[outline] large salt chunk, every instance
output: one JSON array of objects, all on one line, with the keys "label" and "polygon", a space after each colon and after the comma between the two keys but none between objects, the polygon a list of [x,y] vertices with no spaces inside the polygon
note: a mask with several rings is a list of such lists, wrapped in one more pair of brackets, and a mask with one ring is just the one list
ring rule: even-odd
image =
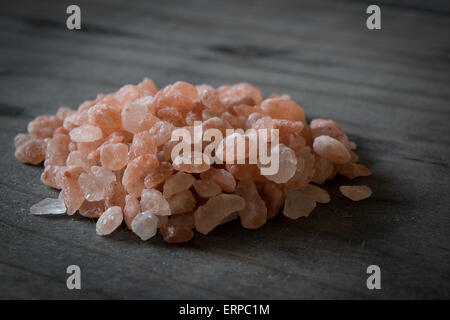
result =
[{"label": "large salt chunk", "polygon": [[267,209],[264,201],[258,193],[255,183],[252,181],[240,181],[237,185],[235,192],[245,200],[246,204],[244,208],[238,212],[241,220],[241,223],[244,228],[252,229],[256,229],[264,225],[267,219]]},{"label": "large salt chunk", "polygon": [[111,233],[120,226],[123,220],[122,208],[115,206],[108,209],[101,215],[96,224],[96,231],[98,235],[107,235]]},{"label": "large salt chunk", "polygon": [[163,188],[163,193],[165,198],[168,198],[180,192],[190,188],[195,180],[195,179],[192,175],[182,172],[178,172],[178,173],[169,177],[165,182]]},{"label": "large salt chunk", "polygon": [[33,205],[30,209],[30,213],[34,215],[57,215],[66,213],[66,208],[65,204],[61,201],[57,199],[55,199],[47,198]]},{"label": "large salt chunk", "polygon": [[316,206],[316,202],[313,198],[306,194],[299,191],[291,190],[287,191],[286,199],[283,212],[284,215],[292,219],[297,219],[301,217],[307,217],[312,211]]},{"label": "large salt chunk", "polygon": [[140,202],[142,212],[143,211],[148,211],[156,215],[163,216],[171,214],[171,210],[168,201],[166,200],[161,192],[155,189],[143,189]]},{"label": "large salt chunk", "polygon": [[91,201],[97,201],[105,199],[105,193],[109,184],[116,180],[115,174],[106,168],[97,166],[93,166],[91,169],[91,173],[83,173],[79,175],[78,182],[80,187],[83,193],[86,200]]},{"label": "large salt chunk", "polygon": [[349,162],[351,159],[351,155],[349,151],[343,143],[329,136],[323,135],[314,139],[313,148],[316,153],[320,156],[334,163],[339,164],[343,164]]},{"label": "large salt chunk", "polygon": [[157,231],[158,221],[158,217],[149,211],[145,211],[138,214],[133,220],[131,224],[131,228],[133,232],[137,235],[143,240],[147,240],[156,235]]},{"label": "large salt chunk", "polygon": [[70,137],[73,141],[78,142],[91,142],[96,141],[102,138],[102,130],[99,128],[95,126],[87,124],[86,124],[79,127],[75,128],[70,131]]},{"label": "large salt chunk", "polygon": [[227,217],[233,213],[244,209],[245,205],[245,200],[241,197],[237,195],[229,194],[220,194],[216,196],[211,198],[203,205],[198,207],[195,213],[195,228],[201,233],[205,235],[211,231],[217,226],[223,222]]},{"label": "large salt chunk", "polygon": [[189,212],[194,210],[196,205],[196,201],[191,191],[186,189],[186,190],[176,194],[169,198],[167,200],[169,204],[171,211],[172,214],[180,214]]},{"label": "large salt chunk", "polygon": [[[266,174],[266,178],[279,184],[284,183],[290,180],[294,175],[297,169],[297,159],[295,154],[293,150],[289,148],[282,144],[278,144],[271,148],[271,153],[273,157],[274,154],[278,154],[279,164],[275,174],[267,175]],[[261,169],[270,165],[265,165],[257,164]],[[263,170],[260,171],[263,173]]]}]

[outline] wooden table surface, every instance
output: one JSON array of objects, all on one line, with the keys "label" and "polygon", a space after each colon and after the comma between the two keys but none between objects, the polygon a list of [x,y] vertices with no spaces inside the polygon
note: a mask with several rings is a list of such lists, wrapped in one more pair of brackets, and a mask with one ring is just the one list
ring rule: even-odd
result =
[{"label": "wooden table surface", "polygon": [[[201,298],[212,299],[245,298],[270,299],[289,298],[450,298],[449,126],[450,114],[450,10],[443,0],[439,10],[428,3],[408,7],[381,5],[382,30],[370,31],[365,27],[367,1],[222,1],[215,3],[204,0],[176,1],[77,1],[82,13],[82,31],[68,31],[65,25],[67,1],[13,1],[1,5],[0,20],[0,221],[0,298]],[[20,164],[14,157],[13,139],[34,116],[55,113],[60,105],[75,107],[100,92],[112,92],[125,83],[136,83],[146,76],[152,77],[159,87],[179,80],[216,85],[247,81],[259,86],[265,95],[275,92],[288,94],[304,108],[308,118],[322,117],[336,119],[359,147],[360,160],[374,171],[373,177],[356,179],[354,183],[368,184],[375,191],[372,198],[356,203],[344,198],[336,189],[347,180],[339,178],[325,185],[332,197],[332,203],[317,206],[309,218],[293,221],[280,216],[256,231],[243,229],[237,221],[218,228],[207,236],[197,234],[190,244],[169,246],[158,237],[144,243],[123,227],[108,238],[96,236],[94,221],[77,217],[34,217],[29,214],[30,206],[46,197],[57,197],[57,192],[46,187],[39,180],[42,168]],[[73,264],[81,266],[82,290],[66,289],[66,267]],[[368,290],[366,269],[370,264],[381,267],[381,290]]]}]

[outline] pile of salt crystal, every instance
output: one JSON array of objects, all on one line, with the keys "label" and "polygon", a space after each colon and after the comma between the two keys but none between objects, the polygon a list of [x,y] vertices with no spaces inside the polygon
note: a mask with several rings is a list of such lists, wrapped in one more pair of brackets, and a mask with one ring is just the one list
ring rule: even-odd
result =
[{"label": "pile of salt crystal", "polygon": [[[274,94],[264,99],[258,89],[246,82],[214,88],[205,84],[194,86],[181,80],[158,91],[152,80],[146,78],[137,85],[126,85],[114,93],[100,94],[93,100],[82,103],[76,111],[62,106],[56,114],[39,116],[28,124],[28,134],[18,134],[14,141],[16,148],[15,156],[21,162],[37,165],[44,161],[45,169],[41,177],[43,184],[61,190],[59,199],[46,199],[32,206],[30,211],[34,215],[76,213],[91,218],[97,218],[96,230],[99,235],[109,235],[123,223],[144,241],[160,232],[164,240],[170,243],[187,242],[194,236],[193,229],[205,235],[221,224],[239,218],[243,227],[251,229],[259,228],[280,212],[292,219],[308,216],[318,203],[329,203],[329,193],[319,185],[339,174],[351,179],[372,174],[368,168],[357,163],[356,144],[350,142],[340,126],[334,120],[314,119],[308,125],[303,109],[287,96]],[[194,121],[202,121],[202,128],[216,128],[223,132],[227,129],[278,129],[281,143],[271,147],[280,154],[280,167],[276,175],[261,175],[262,165],[246,163],[208,164],[187,164],[184,158],[178,157],[172,160],[170,155],[174,144],[170,136],[177,127],[193,130]],[[368,186],[341,186],[341,194],[355,201],[369,197],[372,192]],[[227,136],[221,143],[222,149],[217,149],[216,156],[225,158],[230,156],[228,147],[235,137]],[[199,156],[193,152],[191,159]]]}]

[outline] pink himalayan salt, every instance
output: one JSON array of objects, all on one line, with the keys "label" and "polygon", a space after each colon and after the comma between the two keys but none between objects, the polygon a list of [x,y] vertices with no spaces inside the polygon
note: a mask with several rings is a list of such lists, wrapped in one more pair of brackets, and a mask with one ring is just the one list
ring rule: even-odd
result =
[{"label": "pink himalayan salt", "polygon": [[219,95],[216,90],[207,88],[209,89],[202,90],[200,93],[199,98],[201,103],[207,108],[211,110],[219,113],[223,113],[226,109],[225,110],[225,106],[221,101]]},{"label": "pink himalayan salt", "polygon": [[262,175],[259,168],[256,164],[226,164],[226,170],[230,172],[236,180],[244,180],[257,181],[261,182],[266,180],[265,176]]},{"label": "pink himalayan salt", "polygon": [[122,185],[122,184],[116,181],[112,181],[107,187],[105,193],[105,200],[104,198],[105,207],[107,208],[115,206],[119,206],[123,209],[125,205],[125,198],[126,194],[125,190]]},{"label": "pink himalayan salt", "polygon": [[359,201],[368,198],[372,195],[372,191],[371,188],[365,185],[361,185],[357,186],[340,186],[339,189],[342,194],[346,197],[354,201]]},{"label": "pink himalayan salt", "polygon": [[[276,174],[270,175],[266,175],[266,178],[277,183],[284,183],[289,181],[294,175],[297,169],[297,159],[295,154],[292,149],[287,147],[282,144],[279,144],[271,148],[271,153],[278,153],[279,157],[279,168]],[[262,165],[258,164],[260,168],[264,166]]]},{"label": "pink himalayan salt", "polygon": [[88,111],[88,117],[90,124],[97,127],[101,129],[104,134],[107,135],[113,132],[117,131],[121,129],[121,114],[119,110],[113,107],[101,104],[91,107]]},{"label": "pink himalayan salt", "polygon": [[97,201],[105,199],[105,193],[109,184],[116,180],[116,176],[109,170],[103,167],[96,166],[92,166],[90,171],[90,173],[81,173],[78,179],[78,183],[81,189],[86,200],[91,201]]},{"label": "pink himalayan salt", "polygon": [[195,220],[193,211],[188,213],[178,214],[170,216],[168,220],[168,222],[172,225],[177,225],[182,226],[186,228],[193,229],[195,226]]},{"label": "pink himalayan salt", "polygon": [[80,151],[76,150],[70,152],[67,158],[66,163],[67,166],[76,166],[81,167],[87,172],[89,172],[91,166],[95,165],[95,162],[88,159],[80,152]]},{"label": "pink himalayan salt", "polygon": [[343,164],[349,162],[351,158],[349,151],[341,142],[329,136],[320,136],[314,139],[313,147],[315,152],[320,156],[334,163],[339,164]]},{"label": "pink himalayan salt", "polygon": [[123,129],[127,131],[135,134],[141,131],[141,124],[147,113],[149,113],[149,107],[153,102],[153,97],[147,97],[142,99],[141,99],[127,105],[122,109],[121,114],[121,122]]},{"label": "pink himalayan salt", "polygon": [[207,162],[204,161],[204,153],[194,152],[188,154],[178,155],[173,161],[173,166],[176,170],[189,173],[201,173],[209,170],[210,166]]},{"label": "pink himalayan salt", "polygon": [[145,188],[150,189],[156,187],[162,183],[169,177],[171,176],[173,172],[173,168],[172,164],[169,163],[171,162],[164,161],[162,162],[161,162],[159,167],[150,173],[144,178],[144,182]]},{"label": "pink himalayan salt", "polygon": [[198,207],[195,212],[195,226],[197,231],[205,235],[211,231],[232,213],[242,210],[245,206],[245,200],[241,197],[237,195],[231,194],[220,194],[211,198],[203,205]]},{"label": "pink himalayan salt", "polygon": [[99,140],[103,137],[102,130],[98,127],[92,125],[86,124],[79,127],[75,128],[70,131],[70,137],[73,141],[78,142],[90,142]]},{"label": "pink himalayan salt", "polygon": [[52,138],[47,140],[46,154],[45,158],[44,166],[53,165],[57,165],[62,166],[66,164],[66,161],[69,154],[69,149],[70,137],[67,135],[56,135]]},{"label": "pink himalayan salt", "polygon": [[62,166],[46,166],[41,176],[41,180],[44,184],[48,186],[56,189],[60,189],[61,187],[57,184],[56,177],[58,173],[59,170],[61,170]]},{"label": "pink himalayan salt", "polygon": [[285,198],[285,193],[282,186],[268,180],[264,185],[263,193],[264,195],[264,200],[266,204],[267,210],[267,218],[270,219],[278,214],[284,202]]},{"label": "pink himalayan salt", "polygon": [[158,228],[162,227],[163,225],[168,223],[169,217],[170,216],[157,216],[158,220],[157,227]]},{"label": "pink himalayan salt", "polygon": [[127,193],[131,194],[138,198],[144,188],[144,179],[147,175],[155,170],[159,165],[157,158],[153,155],[146,154],[136,158],[130,162],[128,164],[123,174],[122,183]]},{"label": "pink himalayan salt", "polygon": [[108,209],[101,215],[96,224],[96,230],[97,234],[102,236],[111,234],[115,230],[119,227],[123,220],[122,208],[115,206]]},{"label": "pink himalayan salt", "polygon": [[303,109],[293,101],[289,99],[281,98],[270,98],[263,101],[261,105],[262,112],[275,119],[285,119],[295,121],[305,121],[305,115]]},{"label": "pink himalayan salt", "polygon": [[183,226],[169,224],[165,224],[160,227],[160,232],[164,240],[168,243],[181,243],[190,241],[193,238],[194,234],[192,230]]},{"label": "pink himalayan salt", "polygon": [[35,137],[40,138],[51,138],[55,130],[62,125],[62,120],[57,117],[53,115],[43,115],[36,118],[28,124],[27,128],[29,133]]},{"label": "pink himalayan salt", "polygon": [[118,143],[116,144],[109,144],[101,148],[100,155],[100,159],[102,166],[110,170],[114,171],[119,170],[126,166],[128,161],[128,144]]},{"label": "pink himalayan salt", "polygon": [[212,167],[209,170],[204,172],[200,174],[200,178],[204,180],[211,180],[213,181],[220,186],[223,191],[228,192],[233,192],[235,189],[236,185],[236,181],[232,174],[226,170],[224,169],[220,169]]},{"label": "pink himalayan salt", "polygon": [[150,211],[145,211],[136,215],[131,224],[131,229],[141,240],[145,241],[153,237],[157,233],[158,221],[158,217]]},{"label": "pink himalayan salt", "polygon": [[127,194],[125,198],[125,203],[123,211],[123,214],[125,222],[129,230],[130,229],[131,231],[131,224],[136,215],[140,213],[140,205],[139,200],[135,197],[131,195]]},{"label": "pink himalayan salt", "polygon": [[305,186],[310,182],[315,173],[315,160],[316,156],[311,152],[311,147],[304,147],[297,155],[297,169],[294,175],[287,183],[287,187],[294,190],[299,189]]},{"label": "pink himalayan salt", "polygon": [[238,104],[247,103],[251,105],[256,105],[260,104],[263,99],[261,93],[257,88],[252,85],[248,83],[238,83],[238,84],[222,86],[217,89],[220,98],[223,104],[227,106],[233,106]]},{"label": "pink himalayan salt", "polygon": [[166,200],[161,192],[155,189],[143,189],[140,202],[141,211],[147,211],[159,216],[165,216],[171,214],[171,210],[168,201]]},{"label": "pink himalayan salt", "polygon": [[80,214],[81,215],[88,218],[99,218],[105,210],[105,202],[103,201],[96,201],[94,202],[84,201],[80,208],[78,210]]},{"label": "pink himalayan salt", "polygon": [[35,138],[30,134],[18,133],[14,138],[14,145],[16,148],[25,143]]},{"label": "pink himalayan salt", "polygon": [[292,219],[297,219],[301,217],[308,217],[309,215],[316,206],[316,201],[310,196],[299,191],[291,190],[287,190],[287,193],[283,213],[286,216]]},{"label": "pink himalayan salt", "polygon": [[195,198],[190,190],[187,189],[174,195],[167,199],[168,202],[170,207],[171,214],[180,214],[190,212],[194,210],[196,206],[196,202]]},{"label": "pink himalayan salt", "polygon": [[140,94],[140,97],[153,96],[155,95],[158,90],[152,79],[148,78],[144,78],[142,82],[137,85],[137,88]]},{"label": "pink himalayan salt", "polygon": [[150,134],[152,134],[158,147],[162,145],[169,140],[170,140],[172,132],[175,128],[172,124],[166,121],[157,121],[150,130]]},{"label": "pink himalayan salt", "polygon": [[194,102],[188,97],[181,95],[165,95],[164,92],[159,92],[155,97],[154,104],[153,102],[152,108],[158,115],[159,110],[163,109],[167,107],[171,107],[177,110],[183,115],[188,113],[192,111],[194,107]]},{"label": "pink himalayan salt", "polygon": [[27,163],[31,164],[36,165],[44,161],[46,152],[47,144],[44,139],[38,139],[32,138],[27,141],[22,143],[16,148],[15,155],[16,159],[23,163]]},{"label": "pink himalayan salt", "polygon": [[60,107],[57,112],[56,114],[56,118],[57,117],[62,121],[69,116],[74,114],[76,111],[72,109],[65,107]]},{"label": "pink himalayan salt", "polygon": [[63,122],[63,127],[67,130],[69,131],[75,128],[84,124],[88,124],[88,112],[86,111],[80,111],[66,117]]},{"label": "pink himalayan salt", "polygon": [[179,127],[184,126],[185,122],[183,115],[178,109],[174,107],[169,106],[159,109],[156,114],[158,118],[164,121],[166,121],[174,125],[175,126]]},{"label": "pink himalayan salt", "polygon": [[353,179],[357,177],[364,176],[369,176],[372,174],[371,170],[364,166],[365,165],[350,162],[342,165],[337,165],[337,172],[342,175],[348,178],[349,179]]},{"label": "pink himalayan salt", "polygon": [[316,202],[325,204],[326,203],[330,202],[330,197],[327,191],[317,186],[312,184],[308,184],[303,188],[300,191],[314,199]]},{"label": "pink himalayan salt", "polygon": [[85,171],[80,167],[67,167],[58,171],[57,180],[60,180],[57,184],[59,186],[63,189],[62,196],[67,207],[67,212],[70,216],[78,210],[85,200],[84,195],[78,183],[78,177]]},{"label": "pink himalayan salt", "polygon": [[314,168],[314,174],[310,181],[312,181],[318,184],[322,184],[323,183],[328,179],[332,178],[334,170],[334,164],[326,159],[323,158],[319,156],[315,155]]},{"label": "pink himalayan salt", "polygon": [[267,209],[264,201],[259,195],[255,183],[252,181],[240,181],[237,185],[235,192],[244,199],[246,203],[244,208],[238,212],[240,217],[242,226],[249,229],[256,229],[260,227],[266,223],[267,217]]},{"label": "pink himalayan salt", "polygon": [[164,95],[171,96],[178,96],[176,95],[184,96],[188,98],[193,102],[196,102],[198,99],[198,92],[196,88],[196,87],[189,83],[182,81],[178,81],[173,84],[166,87],[163,91]]},{"label": "pink himalayan salt", "polygon": [[193,186],[195,190],[200,197],[207,198],[212,197],[221,193],[221,189],[219,185],[217,184],[212,180],[206,180],[198,179],[200,180],[196,180],[193,182]]},{"label": "pink himalayan salt", "polygon": [[179,172],[169,177],[165,182],[163,188],[163,194],[165,198],[169,198],[174,195],[185,190],[190,188],[195,180],[195,178],[191,175],[187,173],[181,172]]}]

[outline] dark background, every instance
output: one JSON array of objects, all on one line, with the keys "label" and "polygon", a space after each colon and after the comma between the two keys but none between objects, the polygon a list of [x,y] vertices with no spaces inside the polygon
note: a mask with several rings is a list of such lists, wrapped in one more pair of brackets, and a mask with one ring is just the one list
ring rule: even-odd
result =
[{"label": "dark background", "polygon": [[[450,298],[449,128],[450,26],[449,1],[251,1],[105,1],[12,1],[2,3],[0,13],[0,236],[0,298],[255,298],[259,299],[306,298]],[[13,138],[17,133],[26,131],[26,124],[37,115],[53,113],[62,105],[73,107],[101,92],[111,92],[126,83],[136,83],[148,75],[161,87],[178,80],[216,85],[247,81],[259,86],[265,95],[275,92],[288,94],[304,108],[308,118],[320,117],[336,119],[358,145],[361,161],[375,171],[372,177],[356,179],[354,184],[369,184],[375,193],[372,198],[356,203],[344,198],[336,189],[347,180],[340,178],[325,185],[332,195],[332,203],[317,207],[308,219],[292,220],[279,216],[257,231],[245,230],[236,221],[218,228],[207,236],[197,234],[192,242],[184,245],[167,245],[158,236],[145,243],[123,227],[107,238],[96,236],[94,221],[77,217],[31,217],[28,207],[46,197],[57,197],[57,192],[46,187],[39,180],[42,168],[19,164],[14,158]],[[82,31],[68,31],[65,26],[66,7],[73,2],[81,6]],[[373,2],[381,5],[382,31],[367,31],[365,8]],[[80,265],[82,274],[82,290],[67,290],[65,269],[72,264]],[[373,264],[381,266],[382,290],[369,291],[366,287],[366,267]]]}]

